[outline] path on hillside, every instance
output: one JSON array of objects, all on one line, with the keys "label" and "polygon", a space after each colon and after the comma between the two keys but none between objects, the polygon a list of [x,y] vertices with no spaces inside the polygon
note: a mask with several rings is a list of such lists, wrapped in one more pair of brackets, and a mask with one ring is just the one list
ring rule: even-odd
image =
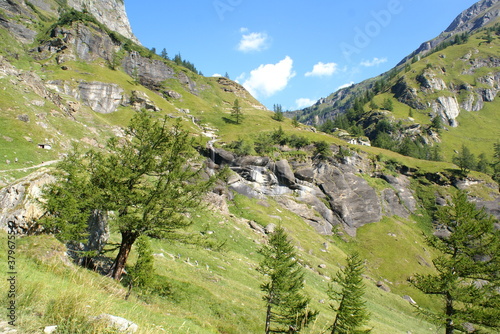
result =
[{"label": "path on hillside", "polygon": [[48,166],[56,163],[62,161],[59,159],[57,160],[53,160],[44,162],[40,164],[28,167],[21,168],[15,169],[0,170],[0,173],[6,172],[19,171],[27,171],[32,169],[36,169],[42,167]]}]

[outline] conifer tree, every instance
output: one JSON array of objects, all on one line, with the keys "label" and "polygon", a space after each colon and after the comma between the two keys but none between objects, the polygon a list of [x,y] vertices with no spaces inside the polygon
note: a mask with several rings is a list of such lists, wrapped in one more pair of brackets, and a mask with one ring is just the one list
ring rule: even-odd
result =
[{"label": "conifer tree", "polygon": [[167,52],[166,48],[163,48],[160,55],[163,59],[168,60],[169,60],[168,52]]},{"label": "conifer tree", "polygon": [[460,169],[461,175],[466,176],[470,171],[470,170],[475,168],[476,167],[476,163],[474,154],[470,152],[469,148],[463,144],[461,149],[457,155],[453,157],[453,163],[455,163]]},{"label": "conifer tree", "polygon": [[260,264],[258,271],[266,276],[266,282],[260,286],[264,294],[263,298],[267,306],[265,325],[265,333],[297,333],[304,328],[316,317],[318,313],[308,309],[309,299],[303,292],[304,282],[304,270],[298,261],[294,247],[288,238],[286,233],[282,227],[278,227],[270,237],[269,244],[265,246],[259,251],[264,257]]},{"label": "conifer tree", "polygon": [[279,104],[275,104],[274,107],[274,115],[271,117],[275,120],[281,122],[284,120],[284,115],[282,110],[282,106]]},{"label": "conifer tree", "polygon": [[231,115],[235,120],[236,124],[240,124],[242,119],[242,113],[241,108],[239,104],[239,100],[237,99],[236,98],[234,102],[232,108]]},{"label": "conifer tree", "polygon": [[153,252],[151,248],[151,244],[147,236],[143,235],[138,238],[136,243],[137,247],[137,252],[138,256],[137,261],[131,271],[132,280],[134,285],[144,289],[152,288],[153,286],[155,272],[154,267],[154,261]]},{"label": "conifer tree", "polygon": [[442,312],[436,314],[419,308],[421,313],[443,326],[446,334],[451,334],[464,331],[463,325],[467,323],[472,324],[479,331],[487,333],[497,333],[500,329],[500,232],[494,230],[494,218],[486,214],[484,210],[478,210],[473,203],[467,201],[467,196],[466,192],[460,192],[453,198],[453,202],[442,208],[438,212],[438,223],[444,226],[450,231],[450,235],[442,238],[432,237],[428,238],[428,243],[441,252],[440,256],[432,260],[437,274],[417,275],[409,280],[414,286],[427,294],[440,296],[442,304]]},{"label": "conifer tree", "polygon": [[341,288],[338,291],[335,286],[331,285],[328,292],[329,297],[338,304],[330,304],[331,308],[335,310],[336,314],[334,321],[331,327],[331,334],[369,333],[371,330],[361,330],[369,319],[369,314],[366,309],[366,304],[363,298],[365,288],[362,277],[364,270],[364,265],[362,260],[356,252],[347,258],[347,265],[343,270],[339,271],[333,281]]}]

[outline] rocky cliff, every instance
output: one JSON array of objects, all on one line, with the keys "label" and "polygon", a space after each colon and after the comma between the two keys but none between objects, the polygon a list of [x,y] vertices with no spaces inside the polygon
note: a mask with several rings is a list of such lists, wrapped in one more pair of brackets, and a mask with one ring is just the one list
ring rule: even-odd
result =
[{"label": "rocky cliff", "polygon": [[[0,0],[0,8],[4,11],[0,16],[0,25],[7,29],[17,37],[21,41],[25,43],[32,43],[37,33],[36,28],[32,23],[37,17],[40,12],[34,10],[38,8],[52,15],[57,16],[61,6],[59,2],[51,0],[35,0],[28,3],[23,1],[16,1]],[[110,29],[139,44],[139,42],[132,32],[132,30],[126,14],[124,1],[118,0],[68,0],[66,5],[79,11],[86,10],[96,18],[101,23]]]},{"label": "rocky cliff", "polygon": [[68,0],[68,5],[79,11],[86,9],[100,22],[105,25],[110,29],[139,44],[140,43],[133,33],[128,18],[125,7],[125,2],[122,0]]}]

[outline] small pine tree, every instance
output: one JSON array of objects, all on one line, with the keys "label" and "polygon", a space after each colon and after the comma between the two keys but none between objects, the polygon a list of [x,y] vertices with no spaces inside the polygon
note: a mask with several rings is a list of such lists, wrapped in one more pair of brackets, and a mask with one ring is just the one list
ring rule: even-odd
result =
[{"label": "small pine tree", "polygon": [[493,170],[493,179],[498,183],[500,183],[500,141],[494,144],[494,153],[492,166]]},{"label": "small pine tree", "polygon": [[364,270],[364,263],[356,252],[347,258],[347,265],[343,270],[339,271],[333,281],[340,286],[340,291],[336,290],[332,284],[329,288],[328,294],[331,299],[337,303],[337,306],[330,304],[331,308],[335,310],[336,314],[334,321],[331,327],[331,334],[338,334],[363,333],[369,333],[371,330],[360,330],[366,324],[369,319],[369,314],[366,309],[366,303],[363,297],[365,288],[362,277]]},{"label": "small pine tree", "polygon": [[431,128],[435,130],[438,133],[440,133],[443,127],[443,123],[442,119],[440,115],[436,115],[432,120],[431,124]]},{"label": "small pine tree", "polygon": [[242,113],[241,108],[239,104],[239,100],[237,99],[236,98],[234,102],[232,108],[231,115],[235,120],[236,124],[240,124],[242,120]]},{"label": "small pine tree", "polygon": [[298,120],[298,116],[294,116],[292,120],[292,125],[295,127],[299,127],[300,125],[300,124]]},{"label": "small pine tree", "polygon": [[318,313],[308,309],[309,300],[302,291],[304,286],[304,270],[298,261],[294,246],[288,238],[287,235],[282,227],[278,227],[269,239],[269,244],[260,249],[259,253],[263,255],[263,259],[260,263],[258,271],[267,277],[267,281],[261,285],[261,289],[264,293],[263,299],[266,303],[266,310],[265,333],[297,333],[304,328],[316,317]]},{"label": "small pine tree", "polygon": [[164,47],[163,50],[162,50],[160,55],[163,59],[168,60],[169,60],[169,57],[166,49]]},{"label": "small pine tree", "polygon": [[321,159],[325,159],[332,156],[332,152],[328,143],[324,141],[317,141],[319,142],[314,142],[315,149],[313,154],[319,158]]},{"label": "small pine tree", "polygon": [[282,106],[278,104],[276,105],[275,103],[274,108],[274,115],[271,117],[275,120],[281,122],[284,120],[284,115],[282,110]]},{"label": "small pine tree", "polygon": [[470,170],[475,168],[476,166],[475,158],[474,154],[471,153],[468,147],[463,144],[461,150],[457,155],[453,157],[452,161],[460,168],[460,171],[463,176],[466,176],[470,171]]},{"label": "small pine tree", "polygon": [[143,235],[137,239],[136,243],[137,247],[138,258],[136,263],[132,269],[131,274],[132,280],[134,285],[145,290],[152,288],[155,276],[154,265],[154,259],[149,238]]}]

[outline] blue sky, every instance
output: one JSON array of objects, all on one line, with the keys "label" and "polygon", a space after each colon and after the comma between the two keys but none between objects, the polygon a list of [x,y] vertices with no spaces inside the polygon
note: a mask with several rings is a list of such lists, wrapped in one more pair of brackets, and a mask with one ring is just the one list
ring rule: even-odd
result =
[{"label": "blue sky", "polygon": [[341,86],[359,82],[378,75],[392,68],[404,57],[413,51],[423,42],[435,37],[445,29],[459,13],[473,5],[476,0],[308,0],[268,1],[260,0],[189,0],[177,1],[155,0],[146,1],[125,0],[125,5],[133,31],[143,45],[149,48],[155,47],[158,53],[165,48],[171,58],[178,52],[206,76],[229,74],[230,78],[242,84],[260,101],[270,109],[276,104],[281,104],[286,111],[305,107],[337,90]]}]

